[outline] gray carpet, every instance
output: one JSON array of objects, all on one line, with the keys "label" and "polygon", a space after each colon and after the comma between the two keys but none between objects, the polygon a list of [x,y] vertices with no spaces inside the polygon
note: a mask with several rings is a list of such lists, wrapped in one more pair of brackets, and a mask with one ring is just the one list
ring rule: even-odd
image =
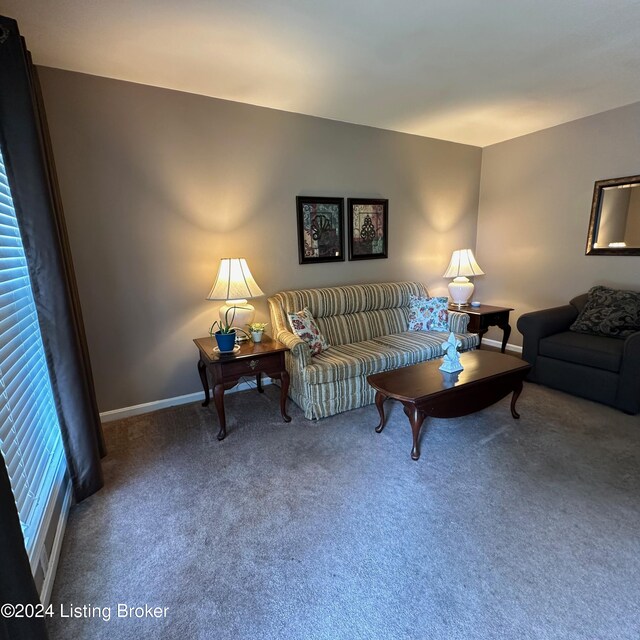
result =
[{"label": "gray carpet", "polygon": [[[280,421],[277,387],[267,386],[263,395],[248,391],[227,396],[229,437],[221,443],[216,440],[217,424],[213,409],[192,404],[111,423],[105,429],[110,454],[105,460],[106,488],[72,510],[52,599],[53,604],[111,607],[111,619],[56,617],[48,623],[52,639],[368,639],[638,639],[640,630],[640,418],[534,385],[526,385],[518,404],[521,420],[512,420],[507,399],[478,414],[455,420],[426,420],[420,461],[410,460],[410,428],[400,405],[391,402],[387,428],[376,435],[377,411],[371,406],[312,424],[290,402],[291,424]],[[166,619],[116,619],[117,604],[168,606]]]}]

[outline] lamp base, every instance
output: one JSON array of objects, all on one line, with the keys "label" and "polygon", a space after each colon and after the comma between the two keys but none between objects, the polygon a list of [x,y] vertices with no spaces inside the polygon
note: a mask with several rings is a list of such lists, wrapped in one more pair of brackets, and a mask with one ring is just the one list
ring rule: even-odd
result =
[{"label": "lamp base", "polygon": [[451,305],[459,308],[469,306],[469,301],[473,295],[474,285],[466,276],[458,276],[449,283],[448,288],[451,300]]},{"label": "lamp base", "polygon": [[[228,300],[220,309],[219,311],[220,323],[225,324],[225,315],[230,325],[247,331],[246,325],[252,323],[255,317],[255,308],[244,299]],[[237,332],[236,342],[242,342],[248,340],[247,336],[241,333]]]}]

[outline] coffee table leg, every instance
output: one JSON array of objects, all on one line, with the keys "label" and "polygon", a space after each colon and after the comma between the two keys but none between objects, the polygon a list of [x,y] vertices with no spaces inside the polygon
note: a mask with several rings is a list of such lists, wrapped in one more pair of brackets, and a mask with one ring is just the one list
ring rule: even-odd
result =
[{"label": "coffee table leg", "polygon": [[413,438],[413,447],[411,453],[411,458],[414,460],[418,460],[420,456],[419,435],[422,424],[425,418],[425,414],[414,405],[410,404],[404,404],[404,411],[409,419],[411,426]]},{"label": "coffee table leg", "polygon": [[384,408],[383,407],[385,401],[387,397],[379,391],[377,391],[375,399],[375,403],[380,416],[380,420],[379,424],[375,429],[376,433],[381,433],[384,428],[385,424]]},{"label": "coffee table leg", "polygon": [[513,419],[519,419],[520,415],[516,410],[516,403],[522,391],[523,387],[523,381],[519,381],[518,386],[514,390],[512,395],[511,406],[511,411]]}]

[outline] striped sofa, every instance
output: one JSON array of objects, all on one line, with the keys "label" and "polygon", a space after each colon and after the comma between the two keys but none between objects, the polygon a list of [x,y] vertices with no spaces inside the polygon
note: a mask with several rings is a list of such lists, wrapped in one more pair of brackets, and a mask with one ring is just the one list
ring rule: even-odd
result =
[{"label": "striped sofa", "polygon": [[[291,349],[286,355],[287,369],[290,375],[289,396],[303,409],[306,419],[318,419],[374,403],[375,393],[365,379],[371,374],[412,364],[442,356],[441,344],[449,334],[441,332],[408,332],[409,295],[428,296],[423,284],[411,282],[391,283],[355,285],[279,292],[268,299],[273,336]],[[319,328],[330,344],[330,349],[312,357],[308,345],[291,331],[287,315],[301,310],[306,307],[311,311]],[[461,341],[463,351],[475,348],[478,343],[477,335],[466,332],[468,318],[467,314],[449,311],[449,327]]]}]

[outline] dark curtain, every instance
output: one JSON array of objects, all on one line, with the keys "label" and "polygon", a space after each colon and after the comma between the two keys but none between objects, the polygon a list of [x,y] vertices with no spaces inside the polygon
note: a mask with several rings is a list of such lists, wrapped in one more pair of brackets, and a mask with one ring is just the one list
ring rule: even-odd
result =
[{"label": "dark curtain", "polygon": [[23,239],[62,436],[76,500],[80,501],[98,490],[103,483],[100,459],[105,452],[78,296],[44,111],[36,72],[14,20],[0,16],[0,138],[17,218]]},{"label": "dark curtain", "polygon": [[[31,576],[30,566],[25,548],[16,506],[4,460],[0,455],[0,606],[23,604],[38,604],[39,599],[35,584]],[[6,614],[11,612],[5,611],[5,615],[0,615],[0,640],[44,640],[48,638],[43,618],[17,618]]]}]

